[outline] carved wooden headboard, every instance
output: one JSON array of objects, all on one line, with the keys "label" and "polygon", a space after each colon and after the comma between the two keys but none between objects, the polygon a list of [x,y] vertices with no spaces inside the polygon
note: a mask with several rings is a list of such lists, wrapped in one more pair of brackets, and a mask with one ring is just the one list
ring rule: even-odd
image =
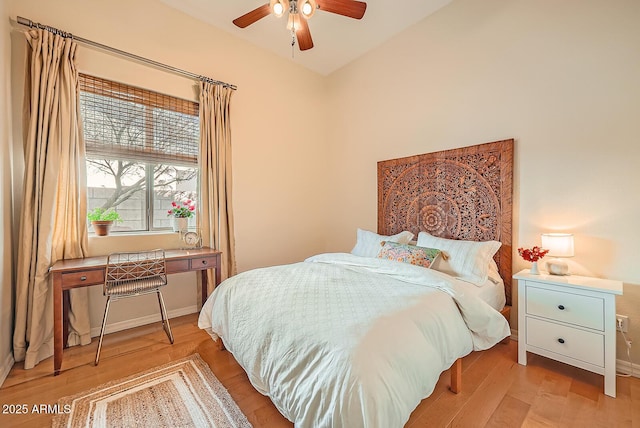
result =
[{"label": "carved wooden headboard", "polygon": [[479,241],[496,240],[502,242],[502,246],[494,258],[504,281],[507,305],[511,305],[512,259],[512,199],[513,177],[513,151],[514,141],[511,139],[473,146],[378,162],[378,233],[388,235],[408,230],[417,235],[421,230],[443,238]]}]

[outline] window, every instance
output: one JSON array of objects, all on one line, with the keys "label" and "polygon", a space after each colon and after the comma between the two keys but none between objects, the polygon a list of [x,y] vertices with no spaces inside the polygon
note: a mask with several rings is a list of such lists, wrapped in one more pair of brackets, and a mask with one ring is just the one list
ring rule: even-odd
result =
[{"label": "window", "polygon": [[[112,227],[112,232],[158,230],[171,228],[171,218],[166,215],[172,201],[197,200],[197,161],[199,142],[199,120],[197,103],[86,75],[80,74],[80,104],[87,157],[87,198],[88,210],[100,207],[117,211],[123,220]],[[190,218],[190,226],[195,226],[195,218]]]}]

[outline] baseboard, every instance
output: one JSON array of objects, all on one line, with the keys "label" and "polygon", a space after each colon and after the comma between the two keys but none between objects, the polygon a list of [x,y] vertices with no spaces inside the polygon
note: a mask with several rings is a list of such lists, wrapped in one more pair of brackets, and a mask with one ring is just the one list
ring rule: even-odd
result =
[{"label": "baseboard", "polygon": [[15,363],[12,352],[11,354],[10,352],[0,366],[0,387],[6,379],[10,371]]},{"label": "baseboard", "polygon": [[[634,377],[640,378],[640,365],[635,363],[633,365],[627,360],[616,359],[616,369],[617,373],[625,374],[626,375],[630,375]],[[632,371],[633,368],[633,373]]]},{"label": "baseboard", "polygon": [[516,341],[518,341],[518,330],[511,329],[511,334],[510,339]]},{"label": "baseboard", "polygon": [[[155,314],[109,324],[106,325],[105,334],[107,334],[132,328],[161,321],[160,313],[159,312]],[[198,312],[198,307],[195,305],[168,311],[168,315],[169,319]],[[101,326],[91,328],[91,337],[96,337],[100,335]]]}]

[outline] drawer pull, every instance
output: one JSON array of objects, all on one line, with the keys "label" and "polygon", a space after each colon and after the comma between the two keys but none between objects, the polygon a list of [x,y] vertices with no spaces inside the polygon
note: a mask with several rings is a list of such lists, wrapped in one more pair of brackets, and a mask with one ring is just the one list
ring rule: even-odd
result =
[{"label": "drawer pull", "polygon": [[207,261],[206,260],[202,260],[202,264],[205,265],[207,264]]},{"label": "drawer pull", "polygon": [[558,341],[559,343],[564,344],[565,342],[566,341],[562,338],[559,338]]},{"label": "drawer pull", "polygon": [[84,275],[80,277],[81,282],[82,281],[86,281],[87,277],[87,276]]},{"label": "drawer pull", "polygon": [[565,306],[563,305],[558,305],[558,309],[560,310],[564,310],[565,308]]}]

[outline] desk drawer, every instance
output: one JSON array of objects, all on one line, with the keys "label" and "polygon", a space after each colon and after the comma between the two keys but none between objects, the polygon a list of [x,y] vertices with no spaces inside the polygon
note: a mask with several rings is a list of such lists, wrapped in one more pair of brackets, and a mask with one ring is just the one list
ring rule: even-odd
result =
[{"label": "desk drawer", "polygon": [[168,273],[173,273],[184,272],[189,271],[189,259],[182,259],[178,260],[166,260],[166,269]]},{"label": "desk drawer", "polygon": [[206,269],[215,268],[216,266],[216,258],[214,257],[198,257],[200,258],[195,258],[191,259],[191,270]]},{"label": "desk drawer", "polygon": [[533,346],[561,355],[597,366],[604,367],[604,335],[582,330],[533,318],[527,318],[526,323],[526,344]]},{"label": "desk drawer", "polygon": [[81,286],[97,284],[102,284],[104,281],[104,268],[99,269],[87,270],[62,274],[62,284],[63,288],[72,288],[77,286]]},{"label": "desk drawer", "polygon": [[568,323],[588,328],[604,331],[604,300],[600,298],[545,289],[532,286],[528,284],[526,290],[526,313],[537,316]]}]

